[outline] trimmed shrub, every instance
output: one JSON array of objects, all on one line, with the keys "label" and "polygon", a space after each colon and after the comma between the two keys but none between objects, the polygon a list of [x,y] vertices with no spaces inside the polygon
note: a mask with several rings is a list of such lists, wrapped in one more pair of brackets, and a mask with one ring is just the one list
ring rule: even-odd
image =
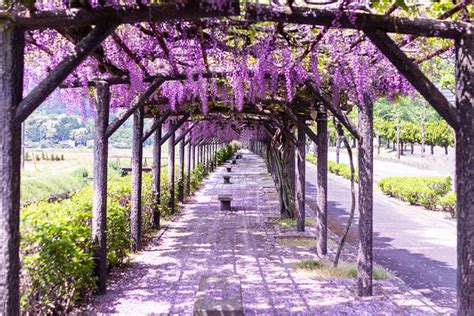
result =
[{"label": "trimmed shrub", "polygon": [[[345,164],[333,162],[333,161],[328,160],[328,171],[349,180],[351,179],[351,173],[350,166]],[[306,160],[313,164],[317,164],[317,157],[310,153],[306,153]],[[354,176],[355,182],[358,182],[358,171],[356,167]]]},{"label": "trimmed shrub", "polygon": [[443,211],[448,212],[450,213],[452,218],[456,218],[456,193],[452,191],[448,193],[439,200],[439,205]]},{"label": "trimmed shrub", "polygon": [[450,191],[451,185],[451,177],[389,177],[380,180],[378,184],[382,191],[386,194],[400,199],[414,205],[421,205],[426,208],[431,210],[435,210],[439,202],[440,197],[444,196]]}]

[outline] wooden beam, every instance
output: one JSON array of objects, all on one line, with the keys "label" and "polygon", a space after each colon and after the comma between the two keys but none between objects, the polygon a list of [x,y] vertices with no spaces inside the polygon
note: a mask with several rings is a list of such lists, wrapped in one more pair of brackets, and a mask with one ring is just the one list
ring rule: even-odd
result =
[{"label": "wooden beam", "polygon": [[449,38],[456,38],[466,33],[473,32],[473,26],[465,22],[443,21],[431,19],[409,18],[358,12],[352,12],[345,14],[337,10],[320,9],[304,7],[292,7],[290,12],[275,12],[270,5],[257,4],[249,2],[246,8],[246,19],[253,22],[270,21],[299,24],[314,25],[332,27],[336,25],[340,28],[363,30],[379,30],[385,32],[403,34],[410,34],[418,36]]},{"label": "wooden beam", "polygon": [[405,54],[389,36],[383,32],[375,30],[366,30],[365,33],[372,42],[391,62],[397,69],[402,74],[448,123],[451,127],[455,128],[458,124],[458,119],[454,107],[450,104],[446,98],[430,80],[426,76],[412,60],[405,55]]},{"label": "wooden beam", "polygon": [[333,104],[330,97],[321,89],[318,86],[312,79],[305,80],[305,84],[315,97],[317,99],[323,104],[325,108],[331,112],[349,131],[356,139],[360,139],[359,133],[356,126],[352,123],[345,113],[342,112],[341,108],[337,105]]},{"label": "wooden beam", "polygon": [[137,251],[141,249],[142,243],[142,171],[143,149],[142,137],[143,135],[144,113],[143,106],[140,106],[134,114],[132,156],[132,184],[130,221],[132,244],[132,250]]},{"label": "wooden beam", "polygon": [[67,77],[74,70],[101,44],[101,42],[107,38],[109,34],[113,32],[118,24],[111,22],[108,23],[98,25],[76,45],[72,54],[62,60],[21,102],[18,107],[15,114],[15,121],[19,122],[23,122]]},{"label": "wooden beam", "polygon": [[456,56],[456,107],[459,119],[459,124],[456,133],[456,180],[457,203],[456,207],[457,217],[457,297],[458,315],[470,315],[474,314],[474,218],[474,102],[474,34],[467,34],[455,42]]},{"label": "wooden beam", "polygon": [[317,185],[316,183],[317,191],[316,190],[317,198],[317,208],[316,212],[317,220],[316,224],[317,226],[317,246],[318,254],[323,255],[327,255],[327,240],[328,236],[327,217],[327,197],[328,157],[328,122],[327,124],[328,117],[327,112],[320,109],[317,115],[317,138],[315,143],[317,144]]},{"label": "wooden beam", "polygon": [[172,124],[170,128],[167,132],[162,138],[160,142],[161,146],[162,145],[172,136],[173,136],[173,147],[175,144],[175,139],[174,141],[175,136],[176,135],[174,135],[177,129],[178,129],[188,120],[189,116],[190,115],[184,115],[176,124]]},{"label": "wooden beam", "polygon": [[143,107],[145,103],[150,97],[161,85],[164,81],[161,79],[157,79],[151,83],[143,92],[136,96],[134,98],[129,108],[112,122],[109,125],[107,129],[107,137],[111,137],[120,126],[140,107]]},{"label": "wooden beam", "polygon": [[199,18],[230,16],[240,14],[239,2],[234,0],[224,2],[223,6],[215,6],[212,2],[198,1],[191,1],[184,5],[176,5],[176,3],[171,3],[153,4],[148,6],[134,7],[127,6],[113,7],[102,7],[91,10],[82,8],[52,11],[47,11],[37,12],[32,16],[27,17],[5,12],[0,14],[0,20],[10,20],[27,29],[66,28],[96,25],[105,21],[112,21],[122,24],[132,24],[144,22],[163,22],[177,20],[191,20]]},{"label": "wooden beam", "polygon": [[317,137],[315,133],[307,126],[305,120],[299,115],[294,112],[288,105],[284,104],[282,106],[285,111],[295,123],[301,125],[301,127],[314,143],[315,142],[317,141]]},{"label": "wooden beam", "polygon": [[105,133],[108,125],[109,118],[110,92],[110,88],[108,84],[104,82],[97,82],[94,101],[96,112],[94,119],[94,151],[93,194],[91,231],[94,253],[94,272],[97,277],[97,287],[99,293],[105,293],[106,289],[107,275],[107,238],[106,234],[107,220],[107,196],[108,150],[108,139]]},{"label": "wooden beam", "polygon": [[306,135],[303,123],[299,123],[297,127],[297,138],[298,142],[296,148],[296,167],[295,171],[296,183],[295,195],[296,199],[297,221],[297,232],[305,232],[305,173],[306,149]]},{"label": "wooden beam", "polygon": [[182,132],[178,138],[176,138],[175,142],[175,146],[177,144],[186,137],[186,136],[192,129],[197,123],[196,121],[195,121],[191,123],[191,124],[187,129]]},{"label": "wooden beam", "polygon": [[1,240],[0,247],[0,315],[20,315],[20,295],[19,291],[20,277],[20,263],[19,254],[20,236],[19,225],[20,203],[20,166],[21,144],[21,124],[15,120],[15,113],[22,97],[24,64],[23,65],[24,47],[24,31],[12,25],[1,25],[0,30],[0,149],[0,236]]},{"label": "wooden beam", "polygon": [[161,128],[162,124],[172,115],[172,112],[171,111],[167,111],[165,112],[159,116],[159,118],[154,120],[150,127],[145,131],[142,140],[143,143],[147,141],[150,136],[159,128]]}]

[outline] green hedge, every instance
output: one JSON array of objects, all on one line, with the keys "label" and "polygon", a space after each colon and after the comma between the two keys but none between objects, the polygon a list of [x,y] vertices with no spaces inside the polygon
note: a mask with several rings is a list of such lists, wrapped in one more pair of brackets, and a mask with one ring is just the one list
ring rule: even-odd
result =
[{"label": "green hedge", "polygon": [[456,193],[452,191],[448,193],[439,200],[439,205],[442,210],[451,214],[452,218],[456,218]]},{"label": "green hedge", "polygon": [[390,196],[396,197],[413,205],[421,205],[428,209],[435,210],[440,201],[440,198],[446,195],[450,191],[451,185],[451,177],[389,177],[380,180],[378,184],[382,191]]},{"label": "green hedge", "polygon": [[[328,160],[328,168],[329,172],[333,173],[342,177],[349,180],[351,179],[351,175],[350,166],[345,164],[339,163],[334,162],[330,160]],[[312,154],[307,152],[306,156],[306,160],[313,164],[317,164],[317,158]],[[358,171],[356,168],[354,176],[355,182],[358,182]]]},{"label": "green hedge", "polygon": [[[21,247],[20,252],[22,268],[21,283],[21,304],[23,312],[33,314],[63,314],[71,312],[76,304],[94,292],[96,279],[93,273],[93,245],[91,237],[92,199],[92,186],[90,185],[74,194],[71,198],[53,203],[38,202],[21,209]],[[107,243],[108,251],[107,258],[109,267],[118,266],[126,261],[130,250],[131,242],[129,230],[131,187],[131,176],[122,177],[111,176],[108,183],[107,218]],[[144,234],[149,234],[153,211],[152,174],[143,174],[142,206],[143,225],[142,230]],[[160,212],[163,217],[170,215],[166,205],[169,197],[166,168],[163,168],[161,175],[162,190]],[[191,192],[195,191],[205,177],[205,167],[200,163],[191,173]],[[220,164],[226,160],[235,152],[236,148],[229,145],[216,152],[216,161]]]}]

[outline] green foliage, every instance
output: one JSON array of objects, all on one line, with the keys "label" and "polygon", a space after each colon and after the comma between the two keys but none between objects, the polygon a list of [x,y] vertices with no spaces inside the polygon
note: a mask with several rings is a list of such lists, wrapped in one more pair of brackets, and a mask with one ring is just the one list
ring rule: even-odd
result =
[{"label": "green foliage", "polygon": [[426,208],[431,210],[435,210],[440,198],[448,193],[451,187],[451,177],[388,177],[379,181],[378,184],[382,191],[390,196],[396,197],[413,205],[421,205]]},{"label": "green foliage", "polygon": [[[328,161],[328,168],[330,172],[343,177],[344,178],[350,180],[351,178],[351,173],[350,166],[346,165],[347,164],[337,163],[332,161]],[[355,171],[354,178],[355,182],[358,182],[358,172],[356,168]]]},{"label": "green foliage", "polygon": [[439,205],[443,211],[448,212],[450,213],[453,219],[456,218],[456,193],[452,191],[446,194],[446,195],[439,199]]},{"label": "green foliage", "polygon": [[[350,166],[347,165],[342,163],[337,163],[329,160],[328,163],[328,168],[329,172],[333,173],[342,177],[349,180],[351,179],[351,173]],[[306,156],[306,160],[313,164],[317,164],[317,158],[312,154],[307,152]],[[355,182],[358,182],[358,170],[356,169],[353,171],[355,172],[354,177]]]},{"label": "green foliage", "polygon": [[[350,263],[343,263],[335,267],[330,263],[326,261],[318,260],[309,259],[301,261],[294,264],[294,269],[308,272],[313,277],[317,279],[338,279],[343,278],[356,279],[358,275],[357,267],[356,264]],[[376,280],[383,280],[390,279],[391,275],[380,267],[374,264],[373,273],[373,278]]]}]

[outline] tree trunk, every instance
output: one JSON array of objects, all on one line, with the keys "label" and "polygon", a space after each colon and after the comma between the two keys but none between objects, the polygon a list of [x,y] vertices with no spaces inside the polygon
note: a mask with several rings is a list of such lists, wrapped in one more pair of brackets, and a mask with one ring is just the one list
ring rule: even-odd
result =
[{"label": "tree trunk", "polygon": [[295,166],[296,161],[295,158],[295,146],[291,145],[291,150],[290,148],[287,163],[287,171],[290,183],[290,185],[294,193],[296,192],[296,180],[295,175],[296,177]]},{"label": "tree trunk", "polygon": [[431,155],[434,155],[434,145],[430,145]]},{"label": "tree trunk", "polygon": [[131,226],[132,248],[133,251],[137,251],[141,249],[141,241],[142,233],[141,229],[142,225],[142,170],[143,148],[142,138],[143,136],[144,114],[143,106],[140,106],[134,114],[132,154],[132,181],[131,204]]},{"label": "tree trunk", "polygon": [[336,163],[340,163],[340,154],[341,140],[339,136],[337,136],[336,141]]},{"label": "tree trunk", "polygon": [[446,146],[444,147],[445,151],[445,155],[448,155],[448,146]]},{"label": "tree trunk", "polygon": [[377,134],[377,154],[380,155],[381,151],[381,139],[380,134]]},{"label": "tree trunk", "polygon": [[[153,136],[153,163],[154,167],[153,172],[153,177],[152,181],[153,185],[153,203],[154,201],[153,210],[153,221],[152,226],[155,230],[160,228],[160,215],[161,193],[161,145],[162,129],[162,125],[160,122]],[[154,120],[158,120],[160,119],[155,117]]]},{"label": "tree trunk", "polygon": [[190,143],[192,150],[191,154],[192,156],[191,161],[192,159],[192,170],[194,170],[196,166],[196,146],[195,144],[191,144],[192,141],[190,141]]},{"label": "tree trunk", "polygon": [[[323,255],[327,255],[327,184],[328,162],[328,151],[327,144],[328,132],[327,121],[328,117],[326,112],[320,111],[318,112],[317,123],[318,156],[317,163],[317,223],[316,221],[317,229],[317,249],[319,254]],[[337,148],[339,148],[341,140],[338,136],[337,141]]]},{"label": "tree trunk", "polygon": [[414,145],[415,144],[411,143],[411,153],[413,156],[414,152]]},{"label": "tree trunk", "polygon": [[19,247],[20,238],[19,227],[20,181],[20,164],[21,146],[20,123],[14,121],[15,111],[22,99],[23,75],[24,36],[23,31],[11,24],[7,26],[3,25],[0,29],[0,125],[1,130],[0,135],[0,220],[1,252],[0,265],[1,269],[0,278],[0,314],[9,315],[20,315],[19,300],[19,278],[20,274]]},{"label": "tree trunk", "polygon": [[298,126],[297,131],[297,140],[296,155],[297,165],[295,175],[296,173],[296,193],[295,193],[297,204],[297,232],[305,232],[305,158],[305,154],[306,148],[305,139],[306,137],[305,132],[302,126]]},{"label": "tree trunk", "polygon": [[106,241],[107,213],[107,186],[108,152],[108,140],[106,133],[109,121],[109,113],[110,93],[109,84],[102,81],[96,81],[95,106],[96,113],[94,119],[94,150],[93,195],[92,216],[91,231],[94,253],[94,273],[97,278],[97,288],[99,293],[103,293],[106,291],[107,273],[107,245]]},{"label": "tree trunk", "polygon": [[[402,141],[400,144],[400,155],[405,155],[404,154],[405,148],[405,145]],[[400,156],[398,157],[400,160]]]},{"label": "tree trunk", "polygon": [[426,136],[425,135],[425,125],[426,124],[422,123],[421,128],[421,152],[424,153],[425,153]]},{"label": "tree trunk", "polygon": [[474,47],[474,34],[466,35],[455,41],[456,53],[456,108],[458,113],[459,127],[456,133],[456,174],[457,196],[457,253],[458,257],[457,282],[458,289],[457,293],[458,315],[474,315],[474,263],[472,259],[474,255],[474,161]]},{"label": "tree trunk", "polygon": [[359,174],[359,236],[358,267],[358,292],[359,296],[368,296],[372,295],[372,272],[373,260],[372,256],[373,234],[373,137],[373,106],[368,96],[364,95],[364,103],[359,106],[358,118],[359,132],[361,137],[358,150]]},{"label": "tree trunk", "polygon": [[397,153],[396,155],[397,159],[400,159],[401,151],[402,151],[400,139],[400,126],[401,125],[397,124],[396,129],[396,141]]},{"label": "tree trunk", "polygon": [[169,192],[168,207],[170,208],[171,214],[175,214],[175,132],[173,132],[168,140],[168,184]]},{"label": "tree trunk", "polygon": [[387,138],[386,148],[389,149],[390,147],[390,140]]}]

